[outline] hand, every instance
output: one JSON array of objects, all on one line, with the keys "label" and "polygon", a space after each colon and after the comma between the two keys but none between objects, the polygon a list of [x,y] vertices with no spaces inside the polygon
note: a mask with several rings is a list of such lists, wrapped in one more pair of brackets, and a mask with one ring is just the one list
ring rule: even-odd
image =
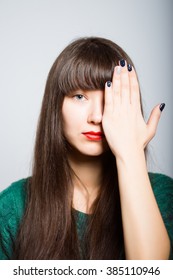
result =
[{"label": "hand", "polygon": [[137,77],[133,66],[131,71],[128,71],[126,62],[124,67],[116,66],[114,71],[112,83],[106,83],[105,88],[105,101],[102,122],[104,133],[110,148],[116,157],[125,158],[130,157],[134,152],[143,150],[149,142],[154,136],[156,132],[157,126],[160,118],[161,112],[158,105],[154,107],[150,115],[148,122],[146,124],[143,118],[141,110],[140,97],[139,87]]}]

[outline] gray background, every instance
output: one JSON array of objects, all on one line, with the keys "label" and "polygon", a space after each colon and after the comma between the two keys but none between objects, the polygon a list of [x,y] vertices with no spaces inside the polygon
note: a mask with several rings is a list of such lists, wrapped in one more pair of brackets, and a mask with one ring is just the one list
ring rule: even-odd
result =
[{"label": "gray background", "polygon": [[10,0],[0,0],[0,190],[4,189],[13,181],[26,177],[31,174],[31,167],[36,127],[48,71],[60,51],[72,40],[81,36],[99,36],[108,38],[118,43],[130,55],[136,66],[140,81],[144,105],[145,117],[147,119],[152,108],[159,103],[165,102],[166,106],[161,118],[156,136],[150,143],[150,170],[163,173],[173,177],[173,148],[172,144],[173,136],[173,106],[172,102],[173,88],[173,73],[172,69],[173,63],[173,16],[173,1],[169,0],[87,0],[66,0],[60,1],[56,0]]}]

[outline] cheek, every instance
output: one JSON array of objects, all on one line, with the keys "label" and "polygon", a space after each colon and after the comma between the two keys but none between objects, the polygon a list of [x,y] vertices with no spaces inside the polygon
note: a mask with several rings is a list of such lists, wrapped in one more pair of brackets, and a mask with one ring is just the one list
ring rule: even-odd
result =
[{"label": "cheek", "polygon": [[84,129],[85,123],[85,119],[86,119],[84,111],[77,107],[78,106],[73,106],[67,102],[66,101],[63,105],[62,109],[63,127],[64,133],[66,136],[74,132],[76,133],[80,133],[82,128],[83,129]]},{"label": "cheek", "polygon": [[76,106],[76,104],[74,104],[65,100],[62,107],[62,115],[64,128],[68,129],[68,128],[76,126],[81,126],[85,125],[86,119],[86,110],[83,108],[79,106]]}]

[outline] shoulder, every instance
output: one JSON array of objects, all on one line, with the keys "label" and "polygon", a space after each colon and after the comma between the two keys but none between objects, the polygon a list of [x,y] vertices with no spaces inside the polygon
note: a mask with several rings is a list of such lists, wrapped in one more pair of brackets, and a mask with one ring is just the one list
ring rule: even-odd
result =
[{"label": "shoulder", "polygon": [[149,177],[152,184],[152,185],[156,186],[154,185],[172,185],[173,183],[173,178],[170,177],[164,174],[159,173],[155,173],[149,172],[148,175],[149,173]]},{"label": "shoulder", "polygon": [[20,223],[24,213],[26,201],[27,192],[26,190],[27,182],[29,182],[29,178],[25,179],[23,179],[13,183],[10,186],[0,193],[0,246],[0,259],[11,259],[13,246]]},{"label": "shoulder", "polygon": [[29,179],[30,178],[25,178],[14,182],[8,187],[1,192],[0,193],[0,202],[4,199],[6,199],[7,197],[7,199],[15,194],[20,195],[18,196],[23,195],[22,192],[23,194],[26,185]]},{"label": "shoulder", "polygon": [[171,244],[171,253],[170,258],[173,259],[173,179],[167,175],[155,173],[149,173],[149,176],[153,191],[159,208],[168,233],[170,238]]},{"label": "shoulder", "polygon": [[173,196],[173,178],[170,177],[166,175],[158,173],[149,173],[149,177],[152,187],[154,194],[159,198],[163,197],[167,197],[167,196],[172,194]]},{"label": "shoulder", "polygon": [[172,212],[173,214],[173,179],[170,177],[166,175],[157,173],[149,173],[149,177],[152,187],[154,194],[156,198],[157,202],[161,208],[170,208],[168,209],[170,213]]},{"label": "shoulder", "polygon": [[16,214],[20,215],[20,212],[24,209],[25,205],[26,197],[26,187],[27,183],[29,180],[29,178],[25,178],[27,179],[22,179],[13,183],[7,188],[0,193],[0,217],[3,218],[8,219],[9,214],[15,211],[16,213]]}]

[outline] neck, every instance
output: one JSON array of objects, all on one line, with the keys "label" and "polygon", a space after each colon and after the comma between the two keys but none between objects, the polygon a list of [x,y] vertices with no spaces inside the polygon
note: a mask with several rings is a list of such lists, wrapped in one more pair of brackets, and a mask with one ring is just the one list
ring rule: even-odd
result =
[{"label": "neck", "polygon": [[74,174],[73,179],[76,184],[80,185],[84,185],[88,190],[88,191],[98,187],[99,186],[101,182],[102,166],[102,158],[101,156],[95,157],[86,156],[82,155],[75,155],[74,157],[71,155],[68,156],[70,165],[74,172]]},{"label": "neck", "polygon": [[70,153],[68,157],[70,165],[75,174],[72,176],[74,188],[73,204],[74,208],[80,211],[90,213],[90,209],[93,203],[97,196],[100,189],[102,177],[102,156],[92,157],[79,154],[72,155],[74,154]]}]

